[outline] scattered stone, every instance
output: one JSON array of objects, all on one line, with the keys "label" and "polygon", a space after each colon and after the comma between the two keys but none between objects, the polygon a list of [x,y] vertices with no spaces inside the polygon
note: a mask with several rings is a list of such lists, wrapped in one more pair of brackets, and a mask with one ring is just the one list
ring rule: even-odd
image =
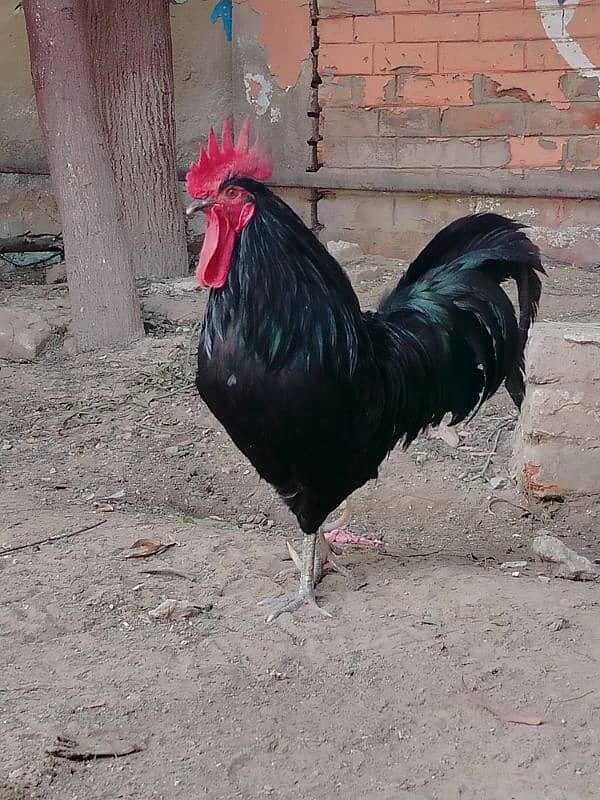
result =
[{"label": "scattered stone", "polygon": [[536,537],[532,544],[532,549],[541,561],[556,564],[555,576],[573,580],[594,580],[600,578],[600,568],[587,558],[578,554],[569,548],[560,540],[542,530]]},{"label": "scattered stone", "polygon": [[559,618],[553,621],[549,625],[549,630],[553,632],[557,632],[564,629],[570,627],[569,621],[563,617],[559,617]]},{"label": "scattered stone", "polygon": [[429,427],[427,428],[426,433],[427,438],[432,439],[442,439],[449,447],[454,448],[458,447],[460,440],[459,435],[456,428],[449,426],[442,421],[437,428]]},{"label": "scattered stone", "polygon": [[362,252],[361,248],[358,244],[349,242],[342,240],[336,241],[329,241],[326,246],[328,251],[334,258],[339,259],[341,258],[348,259],[355,257],[361,256]]},{"label": "scattered stone", "polygon": [[13,361],[32,361],[37,357],[50,337],[52,332],[51,328],[44,318],[37,314],[23,309],[0,309],[0,357]]},{"label": "scattered stone", "polygon": [[500,565],[500,569],[505,570],[512,570],[521,569],[527,567],[528,561],[525,560],[521,561],[512,561],[504,562]]},{"label": "scattered stone", "polygon": [[196,604],[186,600],[180,600],[168,598],[155,608],[147,612],[151,618],[158,621],[164,621],[185,619],[209,612],[214,607],[210,603],[204,606]]}]

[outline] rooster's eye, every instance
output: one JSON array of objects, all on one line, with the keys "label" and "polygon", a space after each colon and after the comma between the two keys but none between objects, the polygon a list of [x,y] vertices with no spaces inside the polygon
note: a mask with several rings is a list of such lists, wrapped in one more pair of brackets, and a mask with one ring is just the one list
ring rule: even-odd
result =
[{"label": "rooster's eye", "polygon": [[231,186],[226,189],[225,193],[226,197],[230,198],[234,198],[238,195],[238,190],[235,186]]}]

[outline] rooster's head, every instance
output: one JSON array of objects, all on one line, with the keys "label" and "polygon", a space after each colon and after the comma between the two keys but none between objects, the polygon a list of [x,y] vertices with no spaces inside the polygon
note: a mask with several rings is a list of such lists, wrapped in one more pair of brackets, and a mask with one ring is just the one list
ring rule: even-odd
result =
[{"label": "rooster's head", "polygon": [[206,233],[195,276],[201,285],[212,288],[221,288],[226,283],[236,238],[251,220],[255,212],[255,199],[251,192],[235,183],[242,178],[251,178],[258,181],[267,181],[272,173],[272,161],[269,155],[261,149],[257,142],[251,145],[249,141],[250,128],[249,117],[245,120],[236,142],[233,141],[230,117],[223,124],[220,145],[212,128],[209,133],[206,147],[200,147],[199,160],[191,165],[186,177],[186,189],[193,201],[188,207],[186,212],[189,217],[201,210],[206,215]]}]

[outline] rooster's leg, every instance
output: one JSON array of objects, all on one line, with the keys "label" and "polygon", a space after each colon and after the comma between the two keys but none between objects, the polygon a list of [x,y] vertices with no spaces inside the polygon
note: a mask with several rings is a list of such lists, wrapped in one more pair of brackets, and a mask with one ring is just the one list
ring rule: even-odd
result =
[{"label": "rooster's leg", "polygon": [[315,556],[315,573],[314,575],[315,585],[319,583],[326,572],[336,572],[347,578],[352,578],[352,572],[335,558],[336,555],[340,555],[339,549],[332,546],[328,541],[324,533],[321,530],[317,535],[318,539]]},{"label": "rooster's leg", "polygon": [[[352,578],[352,572],[342,564],[338,562],[335,556],[340,554],[341,551],[330,544],[327,540],[323,532],[319,531],[317,535],[317,541],[315,549],[314,566],[314,586],[318,585],[327,572],[336,572],[347,578]],[[302,562],[300,557],[292,545],[287,541],[287,548],[290,556],[295,566],[282,570],[275,575],[275,580],[280,580],[302,572]]]},{"label": "rooster's leg", "polygon": [[[271,612],[267,617],[267,622],[271,622],[284,613],[293,613],[306,604],[310,606],[324,616],[331,617],[330,613],[319,606],[316,600],[314,591],[315,555],[317,543],[317,535],[304,534],[300,568],[300,585],[297,597]],[[259,604],[266,604],[266,600]]]}]

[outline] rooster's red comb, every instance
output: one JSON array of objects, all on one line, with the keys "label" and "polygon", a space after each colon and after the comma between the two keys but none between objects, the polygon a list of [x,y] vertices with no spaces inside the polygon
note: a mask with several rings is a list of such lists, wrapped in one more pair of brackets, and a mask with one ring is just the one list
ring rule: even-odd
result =
[{"label": "rooster's red comb", "polygon": [[186,190],[191,197],[197,198],[216,193],[222,182],[233,176],[249,177],[259,181],[266,181],[271,177],[273,169],[272,159],[268,153],[262,150],[257,141],[250,146],[250,119],[246,116],[235,145],[233,140],[231,118],[227,117],[223,125],[220,146],[212,127],[209,133],[206,147],[200,146],[199,161],[192,163],[186,177]]}]

